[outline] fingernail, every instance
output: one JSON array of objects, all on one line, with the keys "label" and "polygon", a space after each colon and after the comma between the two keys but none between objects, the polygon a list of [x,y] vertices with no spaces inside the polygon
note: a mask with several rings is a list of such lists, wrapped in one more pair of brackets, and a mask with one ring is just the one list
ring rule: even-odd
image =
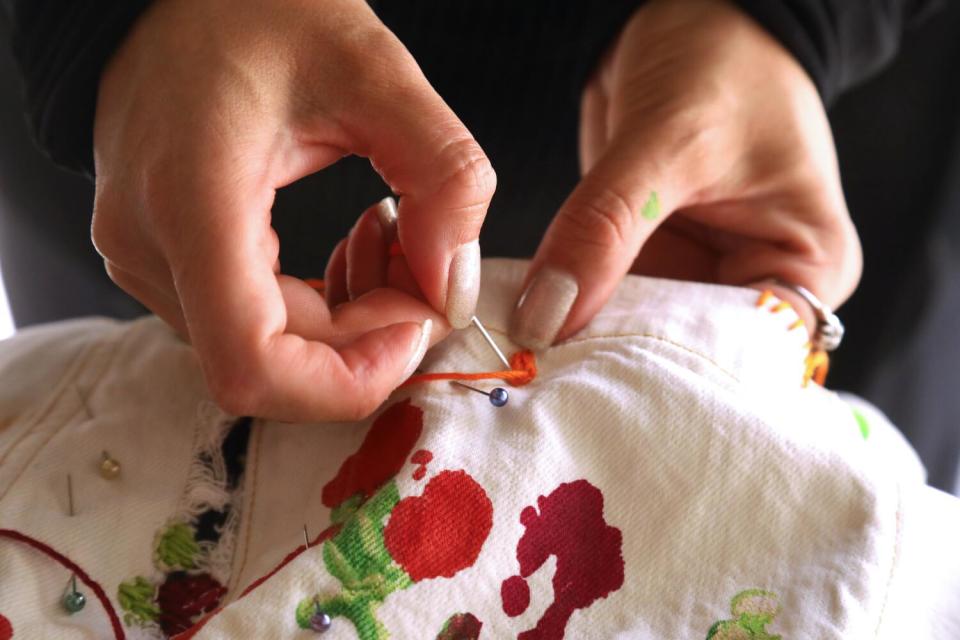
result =
[{"label": "fingernail", "polygon": [[479,292],[481,263],[480,256],[480,250],[478,240],[461,245],[456,251],[450,265],[448,278],[447,297],[445,311],[448,321],[455,329],[466,328],[475,312]]},{"label": "fingernail", "polygon": [[578,295],[579,288],[576,280],[568,273],[550,268],[545,268],[536,275],[519,300],[513,316],[511,331],[511,339],[522,346],[535,350],[544,350],[552,344],[563,325]]},{"label": "fingernail", "polygon": [[384,233],[388,238],[392,238],[395,231],[397,220],[397,208],[396,203],[393,197],[388,196],[381,200],[377,205],[376,212],[379,222]]},{"label": "fingernail", "polygon": [[421,326],[421,333],[415,349],[405,369],[401,379],[403,381],[410,377],[419,366],[425,355],[429,345],[432,329],[432,319],[426,319]]}]

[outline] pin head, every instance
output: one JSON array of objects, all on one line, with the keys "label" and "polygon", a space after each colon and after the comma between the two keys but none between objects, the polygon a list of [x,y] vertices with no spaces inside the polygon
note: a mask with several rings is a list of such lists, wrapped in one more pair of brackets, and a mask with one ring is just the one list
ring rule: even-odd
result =
[{"label": "pin head", "polygon": [[502,407],[508,403],[509,395],[506,389],[500,387],[496,387],[488,393],[491,404],[496,407]]},{"label": "pin head", "polygon": [[62,604],[64,608],[68,613],[73,614],[79,612],[85,607],[86,599],[84,595],[72,588],[63,595]]},{"label": "pin head", "polygon": [[332,625],[332,618],[318,607],[317,608],[309,620],[309,625],[312,630],[319,633],[323,633],[330,629]]},{"label": "pin head", "polygon": [[101,476],[106,479],[113,479],[119,476],[121,469],[120,464],[105,451],[102,454],[102,460],[99,469]]}]

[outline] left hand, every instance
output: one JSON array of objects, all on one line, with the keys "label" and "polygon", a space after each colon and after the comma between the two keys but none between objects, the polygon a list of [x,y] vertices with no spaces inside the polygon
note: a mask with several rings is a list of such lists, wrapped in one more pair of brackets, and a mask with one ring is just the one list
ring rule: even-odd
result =
[{"label": "left hand", "polygon": [[[637,10],[583,92],[580,134],[582,180],[555,217],[531,265],[510,331],[515,342],[539,350],[578,331],[599,311],[626,273],[744,286],[768,287],[764,281],[774,278],[805,286],[829,306],[838,306],[855,288],[861,269],[860,246],[843,197],[832,138],[820,96],[807,74],[782,46],[726,0],[651,0]],[[792,292],[774,287],[812,326],[812,311]]]}]

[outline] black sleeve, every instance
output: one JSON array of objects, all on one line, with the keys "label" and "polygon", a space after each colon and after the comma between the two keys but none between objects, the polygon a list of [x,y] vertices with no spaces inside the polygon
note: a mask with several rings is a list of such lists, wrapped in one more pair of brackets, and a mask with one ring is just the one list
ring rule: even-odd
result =
[{"label": "black sleeve", "polygon": [[879,71],[897,53],[903,30],[945,4],[945,0],[734,0],[738,5],[762,25],[792,52],[813,79],[826,103],[830,103],[842,92]]},{"label": "black sleeve", "polygon": [[149,0],[3,0],[12,22],[11,42],[13,53],[24,80],[26,108],[37,142],[54,161],[66,167],[93,175],[93,124],[100,74],[110,56],[119,45],[136,19],[149,4]]}]

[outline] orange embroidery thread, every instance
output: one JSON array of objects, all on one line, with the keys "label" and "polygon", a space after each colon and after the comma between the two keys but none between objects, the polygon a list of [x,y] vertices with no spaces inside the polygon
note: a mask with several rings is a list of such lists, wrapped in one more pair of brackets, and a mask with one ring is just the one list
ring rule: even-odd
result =
[{"label": "orange embroidery thread", "polygon": [[[805,388],[812,381],[820,385],[824,385],[829,368],[829,358],[828,353],[820,349],[814,349],[812,343],[808,342],[804,347],[808,352],[804,360],[805,369],[802,384]],[[756,308],[763,308],[770,300],[778,300],[772,290],[763,290],[756,303]],[[785,301],[779,301],[768,310],[772,313],[778,313],[788,309],[793,309],[792,305]],[[791,331],[805,326],[803,320],[799,318],[788,326],[787,330]]]},{"label": "orange embroidery thread", "polygon": [[811,380],[822,386],[824,385],[829,368],[829,356],[825,351],[817,349],[818,350],[811,350],[805,359],[805,371],[803,381],[803,386],[807,386]]},{"label": "orange embroidery thread", "polygon": [[303,281],[309,286],[322,295],[325,293],[325,282],[323,279],[315,278],[307,278]]},{"label": "orange embroidery thread", "polygon": [[[536,358],[530,350],[522,350],[513,354],[509,359],[511,369],[499,371],[475,373],[444,372],[438,373],[425,373],[412,376],[402,383],[401,387],[426,382],[442,380],[469,380],[500,379],[513,386],[522,386],[527,384],[535,378],[537,374]],[[323,295],[325,288],[324,280],[316,278],[308,278],[303,281]],[[402,250],[398,242],[394,242],[390,248],[390,256],[402,255]]]},{"label": "orange embroidery thread", "polygon": [[534,380],[537,374],[536,358],[530,350],[522,350],[513,354],[509,359],[511,369],[500,371],[473,373],[445,372],[419,374],[412,376],[400,386],[403,387],[419,383],[442,380],[469,380],[500,379],[513,386],[523,386]]}]

